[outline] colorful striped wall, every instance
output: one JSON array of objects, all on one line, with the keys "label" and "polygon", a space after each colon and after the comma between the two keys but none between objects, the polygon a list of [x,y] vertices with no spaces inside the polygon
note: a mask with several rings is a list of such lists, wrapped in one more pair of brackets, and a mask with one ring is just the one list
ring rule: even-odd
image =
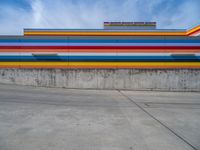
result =
[{"label": "colorful striped wall", "polygon": [[[59,31],[54,34],[54,31],[48,30],[44,31],[34,30],[25,30],[25,36],[0,36],[0,68],[142,68],[146,69],[153,68],[183,68],[200,69],[200,36],[196,36],[199,34],[200,27],[195,27],[197,28],[187,31],[188,35],[182,35],[183,31],[175,36],[170,33],[176,33],[175,31],[171,32],[166,32],[164,35],[159,32],[159,30],[153,33],[160,33],[156,36],[150,35],[151,31],[143,36],[138,36],[132,35],[132,33],[136,34],[137,32],[108,31],[98,32],[97,31],[85,32],[72,31],[68,32]],[[62,32],[64,36],[60,36]],[[170,34],[170,37],[165,35]],[[114,34],[120,32],[120,34]]]}]

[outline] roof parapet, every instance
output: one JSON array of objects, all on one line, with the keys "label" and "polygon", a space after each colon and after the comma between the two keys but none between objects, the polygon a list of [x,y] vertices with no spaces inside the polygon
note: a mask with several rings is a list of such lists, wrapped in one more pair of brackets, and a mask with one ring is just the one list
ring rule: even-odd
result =
[{"label": "roof parapet", "polygon": [[176,29],[178,30],[171,29],[165,30],[167,29],[156,29],[156,22],[104,22],[104,29],[54,29],[24,29],[24,36],[200,36],[200,25],[188,30],[182,30]]},{"label": "roof parapet", "polygon": [[200,36],[200,25],[197,26],[191,29],[187,30],[186,34],[189,36]]}]

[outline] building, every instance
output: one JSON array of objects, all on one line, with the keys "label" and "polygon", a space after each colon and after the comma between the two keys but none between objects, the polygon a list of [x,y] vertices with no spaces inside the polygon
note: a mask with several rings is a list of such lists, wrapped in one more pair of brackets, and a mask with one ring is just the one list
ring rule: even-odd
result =
[{"label": "building", "polygon": [[24,36],[0,36],[0,68],[143,68],[147,69],[156,68],[187,68],[200,69],[200,25],[190,30],[172,29],[157,29],[156,22],[104,22],[104,29],[24,29]]}]

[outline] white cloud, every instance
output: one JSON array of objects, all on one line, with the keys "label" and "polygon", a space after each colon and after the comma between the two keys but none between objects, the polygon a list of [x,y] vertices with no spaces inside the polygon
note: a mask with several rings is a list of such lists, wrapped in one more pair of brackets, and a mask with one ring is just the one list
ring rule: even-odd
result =
[{"label": "white cloud", "polygon": [[31,9],[29,10],[6,5],[0,7],[0,34],[22,34],[24,28],[102,28],[104,21],[157,21],[160,28],[188,28],[193,26],[197,24],[200,17],[200,6],[198,0],[190,0],[192,1],[184,0],[180,1],[178,6],[174,7],[173,4],[175,0],[150,0],[117,0],[119,1],[111,0],[81,0],[76,1],[70,0],[26,0],[29,2]]},{"label": "white cloud", "polygon": [[43,10],[44,10],[43,6],[42,1],[38,0],[35,0],[31,2],[32,9],[33,21],[33,26],[36,26],[42,22],[43,18]]},{"label": "white cloud", "polygon": [[22,9],[6,7],[0,7],[0,14],[2,14],[0,22],[0,34],[2,35],[7,34],[11,35],[22,34],[23,25],[24,26],[28,26],[30,24],[30,20],[29,13],[28,13]]},{"label": "white cloud", "polygon": [[154,15],[153,18],[159,22],[160,27],[165,28],[180,28],[184,29],[186,28],[188,29],[200,24],[200,19],[199,21],[200,15],[200,1],[196,0],[189,0],[191,1],[186,0],[178,5],[171,13],[171,8],[165,9],[161,12],[161,14]]}]

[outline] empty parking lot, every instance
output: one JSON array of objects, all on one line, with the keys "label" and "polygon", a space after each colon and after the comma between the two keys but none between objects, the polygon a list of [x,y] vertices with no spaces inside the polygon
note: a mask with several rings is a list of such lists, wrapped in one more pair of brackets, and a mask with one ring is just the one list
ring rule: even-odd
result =
[{"label": "empty parking lot", "polygon": [[167,150],[171,149],[182,150],[195,150],[200,149],[200,93],[166,92],[136,91],[124,91],[114,90],[110,91],[100,90],[91,90],[63,89],[22,86],[6,85],[0,85],[0,150],[67,150],[65,149],[74,150]]}]

